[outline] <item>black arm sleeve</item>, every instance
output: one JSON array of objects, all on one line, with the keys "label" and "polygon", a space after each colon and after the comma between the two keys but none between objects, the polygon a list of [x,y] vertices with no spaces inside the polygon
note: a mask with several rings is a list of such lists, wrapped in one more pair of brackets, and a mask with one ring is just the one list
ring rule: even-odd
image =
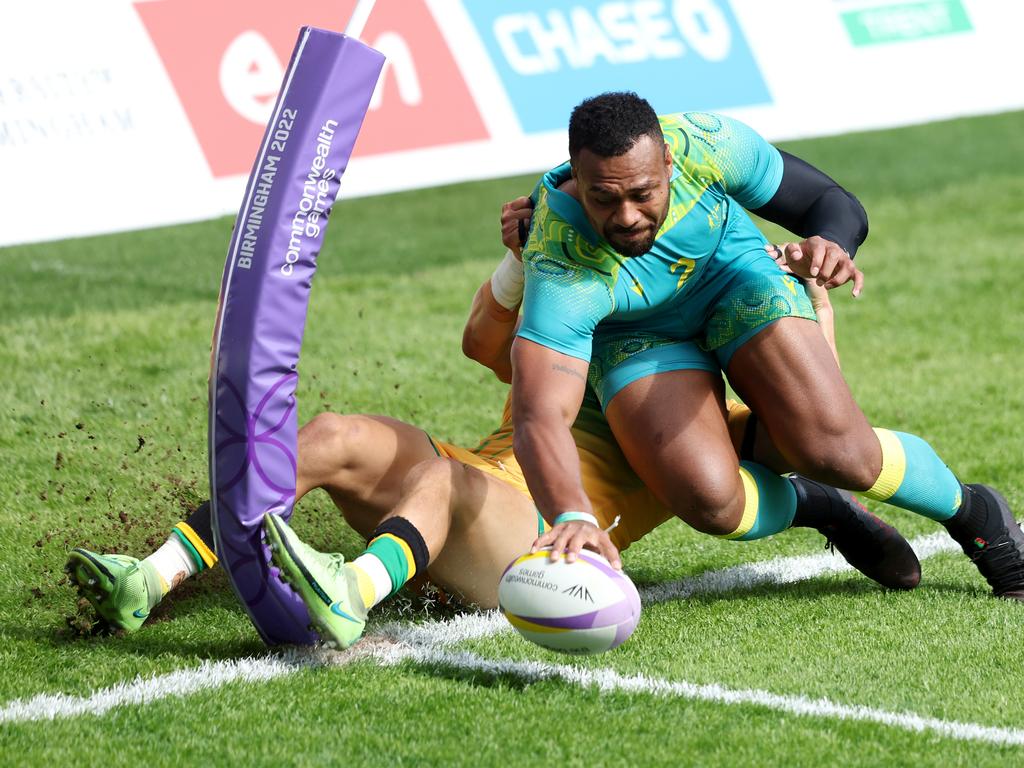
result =
[{"label": "black arm sleeve", "polygon": [[799,158],[780,150],[783,161],[783,174],[779,188],[768,203],[752,212],[804,238],[816,235],[837,243],[853,257],[868,235],[868,219],[864,208],[855,197],[822,172]]}]

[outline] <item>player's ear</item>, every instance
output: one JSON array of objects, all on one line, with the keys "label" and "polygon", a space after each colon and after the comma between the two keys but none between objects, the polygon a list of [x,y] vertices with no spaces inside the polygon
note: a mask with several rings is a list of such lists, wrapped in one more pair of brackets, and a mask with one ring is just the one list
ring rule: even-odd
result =
[{"label": "player's ear", "polygon": [[664,162],[667,170],[671,175],[672,166],[673,164],[671,150],[667,142],[663,144],[664,150]]}]

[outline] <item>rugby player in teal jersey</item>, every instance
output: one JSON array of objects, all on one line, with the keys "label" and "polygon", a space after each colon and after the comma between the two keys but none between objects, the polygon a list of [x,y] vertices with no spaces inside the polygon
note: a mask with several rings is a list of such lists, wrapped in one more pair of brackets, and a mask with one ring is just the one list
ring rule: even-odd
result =
[{"label": "rugby player in teal jersey", "polygon": [[607,93],[585,101],[574,110],[569,125],[569,162],[544,175],[533,194],[535,210],[524,252],[525,288],[522,323],[512,350],[515,449],[537,506],[548,520],[565,520],[535,542],[572,556],[584,545],[608,551],[607,536],[587,519],[591,512],[569,433],[589,377],[618,442],[633,468],[663,504],[698,530],[732,539],[755,540],[791,525],[799,496],[792,482],[756,462],[737,459],[725,424],[721,370],[765,427],[788,464],[807,477],[907,509],[942,523],[980,570],[997,596],[1024,600],[1024,536],[1003,497],[988,485],[963,485],[924,440],[907,433],[872,428],[854,400],[820,331],[803,287],[765,252],[766,242],[744,209],[784,226],[806,240],[786,248],[791,269],[830,290],[851,280],[857,296],[864,280],[852,259],[867,233],[867,217],[857,200],[820,171],[773,147],[744,123],[707,112],[657,116],[648,103],[633,93]]},{"label": "rugby player in teal jersey", "polygon": [[[506,564],[527,550],[545,524],[539,519],[512,450],[511,417],[507,403],[500,426],[471,450],[438,441],[413,425],[381,416],[320,414],[298,432],[297,499],[316,488],[323,488],[342,511],[347,522],[370,542],[363,554],[347,564],[336,554],[318,552],[302,542],[277,516],[267,516],[267,535],[277,548],[274,558],[305,601],[323,639],[344,648],[360,638],[368,610],[424,570],[450,594],[482,607],[495,606],[498,581]],[[165,543],[145,559],[74,549],[67,563],[71,579],[108,625],[126,631],[138,630],[162,598],[187,578],[216,566],[209,503],[205,503],[185,521],[178,523]],[[910,589],[920,581],[920,566],[911,548],[899,533],[835,490],[803,480],[796,525],[817,528],[852,565],[887,588]],[[573,429],[588,495],[601,526],[610,526],[619,512],[628,515],[611,533],[609,541],[622,550],[672,516],[631,471],[610,433],[594,394],[590,393]],[[476,293],[464,334],[464,352],[507,382],[512,377],[509,356],[523,288],[510,292],[503,280],[509,258]],[[738,453],[774,465],[782,460],[744,406],[731,404],[728,421]],[[831,309],[825,296],[821,296],[822,329],[831,332]],[[513,259],[512,269],[522,275],[522,266]]]}]

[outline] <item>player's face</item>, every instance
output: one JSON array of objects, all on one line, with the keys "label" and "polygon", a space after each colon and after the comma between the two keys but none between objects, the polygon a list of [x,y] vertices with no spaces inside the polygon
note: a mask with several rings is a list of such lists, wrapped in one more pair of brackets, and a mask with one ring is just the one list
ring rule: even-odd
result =
[{"label": "player's face", "polygon": [[642,136],[626,154],[615,157],[601,157],[585,149],[581,150],[573,166],[579,200],[591,224],[618,253],[628,257],[640,256],[650,250],[659,229],[667,216],[669,204],[669,185],[672,169],[671,157],[667,145],[648,136]]}]

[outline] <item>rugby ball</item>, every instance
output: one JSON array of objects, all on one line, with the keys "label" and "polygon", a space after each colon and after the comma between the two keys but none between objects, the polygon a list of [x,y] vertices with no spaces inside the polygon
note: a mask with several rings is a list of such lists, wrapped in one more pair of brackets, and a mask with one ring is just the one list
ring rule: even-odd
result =
[{"label": "rugby ball", "polygon": [[602,653],[620,645],[631,635],[639,620],[641,608],[639,594],[627,575],[612,568],[606,559],[593,551],[583,550],[574,562],[567,562],[564,555],[554,563],[550,559],[550,547],[520,557],[507,567],[499,584],[498,597],[499,607],[512,625],[524,638],[553,651],[578,655]]}]

